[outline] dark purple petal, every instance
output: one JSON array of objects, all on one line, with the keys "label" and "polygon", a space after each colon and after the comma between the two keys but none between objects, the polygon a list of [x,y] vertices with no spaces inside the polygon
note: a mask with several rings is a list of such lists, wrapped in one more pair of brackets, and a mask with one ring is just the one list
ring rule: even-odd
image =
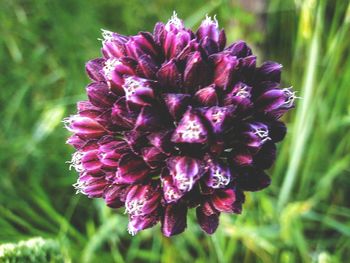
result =
[{"label": "dark purple petal", "polygon": [[187,62],[184,73],[184,85],[190,94],[191,93],[197,90],[197,89],[206,85],[207,85],[210,78],[210,72],[211,72],[208,64],[204,61],[203,60],[201,55],[200,52],[196,51],[189,56]]},{"label": "dark purple petal", "polygon": [[158,132],[154,132],[146,137],[148,139],[150,144],[157,148],[162,152],[166,154],[168,154],[173,151],[174,146],[172,142],[171,141],[172,131],[166,130]]},{"label": "dark purple petal", "polygon": [[180,73],[174,60],[173,59],[162,65],[162,66],[157,73],[157,77],[159,82],[164,90],[175,89],[180,89],[178,88],[182,86],[183,79],[182,81],[182,74]]},{"label": "dark purple petal", "polygon": [[168,205],[166,206],[162,220],[162,233],[167,237],[168,237],[179,234],[183,232],[187,226],[186,219],[187,213],[187,209],[186,205],[179,203],[178,204]]},{"label": "dark purple petal", "polygon": [[280,121],[275,121],[269,124],[269,136],[270,136],[272,141],[274,142],[278,142],[282,140],[285,136],[287,131],[287,129],[284,123]]},{"label": "dark purple petal", "polygon": [[80,137],[76,135],[71,135],[73,136],[70,136],[66,142],[66,143],[71,145],[74,146],[75,149],[79,149],[85,145],[86,143],[86,141],[81,138]]},{"label": "dark purple petal", "polygon": [[136,69],[136,72],[142,77],[144,77],[148,79],[153,79],[156,77],[156,73],[158,69],[158,67],[152,57],[148,55],[142,55],[138,60],[138,65]]},{"label": "dark purple petal", "polygon": [[182,117],[188,106],[190,104],[191,96],[187,94],[166,93],[162,95],[165,103],[171,116],[177,121]]},{"label": "dark purple petal", "polygon": [[247,191],[258,191],[263,189],[270,185],[271,181],[271,180],[268,175],[261,170],[250,168],[241,173],[237,178],[237,182],[242,190]]},{"label": "dark purple petal", "polygon": [[103,69],[105,61],[105,59],[101,58],[97,58],[87,62],[85,66],[86,71],[91,80],[98,81],[104,81]]},{"label": "dark purple petal", "polygon": [[135,130],[140,131],[156,131],[161,129],[164,124],[164,121],[162,121],[162,117],[159,115],[159,111],[153,107],[150,107],[147,106],[143,107],[136,121],[135,126]]},{"label": "dark purple petal", "polygon": [[244,131],[241,135],[241,143],[243,143],[251,149],[256,151],[257,150],[267,141],[272,140],[269,136],[269,131],[268,126],[264,124],[259,122],[254,122],[256,123],[248,123]]},{"label": "dark purple petal", "polygon": [[125,185],[119,185],[113,184],[107,187],[104,192],[103,197],[106,203],[106,205],[112,208],[119,208],[123,206],[125,206],[124,205],[126,194],[129,188],[129,186]]},{"label": "dark purple petal", "polygon": [[146,179],[148,175],[150,170],[146,163],[139,156],[129,153],[131,154],[126,154],[122,155],[120,159],[119,158],[118,169],[116,175],[115,183],[120,184],[130,184],[141,181]]},{"label": "dark purple petal", "polygon": [[159,148],[153,147],[146,147],[142,149],[142,156],[144,161],[153,169],[154,169],[164,164],[165,160],[167,156],[162,152],[161,152]]},{"label": "dark purple petal", "polygon": [[190,107],[183,116],[172,136],[171,140],[175,143],[197,143],[202,144],[207,142],[208,138],[208,132],[198,114]]},{"label": "dark purple petal", "polygon": [[213,62],[215,67],[214,72],[214,83],[215,85],[223,90],[225,90],[230,86],[231,86],[235,74],[237,70],[237,66],[239,65],[239,61],[236,57],[226,53],[217,53],[219,54],[215,54],[210,57],[211,58]]},{"label": "dark purple petal", "polygon": [[111,117],[112,122],[116,125],[123,128],[128,129],[132,129],[134,126],[136,121],[137,115],[137,113],[132,112],[128,110],[126,103],[125,97],[122,97],[116,101],[112,108]]},{"label": "dark purple petal", "polygon": [[200,179],[205,171],[202,162],[199,160],[194,158],[183,156],[175,156],[177,157],[172,157],[167,160],[167,166],[172,177],[175,186],[182,192],[189,192],[193,187],[196,181]]},{"label": "dark purple petal", "polygon": [[243,149],[234,150],[232,153],[232,160],[235,165],[240,166],[247,166],[251,165],[253,161],[253,157],[249,150],[243,148]]},{"label": "dark purple petal", "polygon": [[110,108],[116,100],[117,99],[116,95],[113,94],[108,87],[104,82],[95,82],[90,84],[89,84],[86,89],[90,102],[97,107],[104,108]]},{"label": "dark purple petal", "polygon": [[204,106],[214,106],[218,105],[218,97],[215,89],[215,85],[210,85],[210,86],[203,88],[197,91],[194,96],[194,101],[199,104],[197,105]]},{"label": "dark purple petal", "polygon": [[129,146],[132,151],[138,155],[139,155],[142,148],[147,146],[148,141],[147,138],[147,133],[140,132],[133,130],[124,133],[124,137]]},{"label": "dark purple petal", "polygon": [[266,142],[268,143],[264,144],[257,154],[254,157],[254,164],[255,166],[265,170],[265,169],[269,169],[273,164],[276,158],[276,148],[275,144],[271,142]]},{"label": "dark purple petal", "polygon": [[228,189],[224,189],[216,190],[213,195],[211,199],[212,203],[216,210],[220,211],[221,212],[232,213],[233,211],[234,204],[236,200],[236,194],[234,190],[235,189],[229,188]]},{"label": "dark purple petal", "polygon": [[197,207],[196,212],[197,220],[202,230],[206,232],[208,234],[213,234],[216,230],[219,224],[219,213],[212,214],[210,215],[206,215],[206,213],[202,210],[204,210],[202,206],[198,206],[200,207]]}]

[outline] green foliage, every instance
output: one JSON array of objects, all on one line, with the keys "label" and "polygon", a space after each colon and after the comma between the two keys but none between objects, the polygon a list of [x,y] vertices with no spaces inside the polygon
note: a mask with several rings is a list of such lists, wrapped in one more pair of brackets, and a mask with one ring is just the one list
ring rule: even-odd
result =
[{"label": "green foliage", "polygon": [[48,262],[53,263],[57,263],[64,262],[64,258],[60,251],[59,246],[57,242],[52,240],[47,240],[40,238],[33,238],[26,241],[21,241],[15,245],[11,243],[0,245],[0,262],[7,263],[46,263]]},{"label": "green foliage", "polygon": [[[350,37],[350,5],[348,0],[269,0],[266,9],[255,12],[244,11],[235,1],[219,0],[206,1],[146,0],[55,1],[37,0],[0,1],[0,112],[0,242],[15,242],[35,236],[54,239],[59,243],[67,262],[69,257],[74,262],[321,262],[346,262],[350,255],[350,211],[348,207],[350,168]],[[266,191],[248,194],[242,215],[222,215],[219,230],[211,237],[204,235],[196,224],[193,212],[191,212],[186,233],[170,239],[161,236],[159,226],[130,238],[126,231],[127,220],[122,211],[111,211],[101,202],[76,195],[72,187],[77,175],[65,164],[73,150],[64,143],[68,135],[60,121],[66,116],[75,112],[75,101],[85,98],[84,87],[88,82],[83,70],[84,62],[99,55],[100,27],[128,34],[134,34],[141,30],[151,30],[156,20],[167,21],[174,9],[188,26],[196,27],[206,13],[216,14],[222,27],[226,29],[229,40],[244,39],[252,45],[260,60],[264,58],[276,60],[284,64],[283,82],[294,86],[301,98],[297,103],[296,110],[287,116],[289,131],[286,139],[280,146],[276,164],[271,172],[273,183]]]}]

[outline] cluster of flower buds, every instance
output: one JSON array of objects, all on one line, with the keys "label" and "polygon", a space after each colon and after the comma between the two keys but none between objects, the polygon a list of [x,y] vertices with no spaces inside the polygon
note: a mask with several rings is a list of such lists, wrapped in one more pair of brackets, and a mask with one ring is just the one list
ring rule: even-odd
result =
[{"label": "cluster of flower buds", "polygon": [[80,174],[75,186],[77,190],[91,198],[103,198],[107,206],[114,208],[124,207],[129,217],[128,231],[133,235],[160,222],[163,234],[168,237],[185,231],[187,210],[195,207],[200,227],[207,233],[212,234],[218,227],[220,213],[241,213],[245,191],[258,191],[270,185],[270,177],[263,171],[271,167],[276,157],[276,143],[282,140],[286,132],[286,127],[279,119],[285,112],[294,107],[295,93],[291,88],[280,88],[280,82],[282,66],[275,62],[266,62],[256,67],[256,58],[245,42],[239,41],[227,46],[224,30],[220,30],[216,19],[206,18],[195,33],[184,27],[183,21],[175,15],[165,24],[157,22],[153,33],[141,32],[134,36],[125,36],[103,30],[102,58],[93,59],[86,64],[86,71],[92,82],[86,88],[88,100],[77,103],[78,113],[66,119],[66,126],[73,134],[67,141],[76,148],[71,164]]}]

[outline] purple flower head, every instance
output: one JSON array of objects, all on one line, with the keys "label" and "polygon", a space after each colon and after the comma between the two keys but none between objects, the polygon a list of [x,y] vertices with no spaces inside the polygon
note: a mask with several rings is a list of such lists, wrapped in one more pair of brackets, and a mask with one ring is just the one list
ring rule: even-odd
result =
[{"label": "purple flower head", "polygon": [[108,206],[114,209],[124,208],[129,218],[128,230],[131,235],[160,223],[163,234],[168,237],[185,231],[188,208],[195,208],[199,226],[208,234],[213,234],[219,225],[220,213],[241,213],[244,200],[244,191],[258,191],[270,185],[270,178],[264,171],[272,166],[276,157],[276,143],[282,140],[286,133],[286,128],[280,117],[294,106],[296,95],[292,89],[280,87],[282,65],[271,61],[258,66],[252,51],[244,41],[238,41],[227,46],[225,33],[219,26],[216,18],[206,17],[200,25],[196,33],[185,27],[175,13],[167,23],[156,23],[153,33],[141,32],[134,36],[125,36],[103,29],[102,56],[86,63],[86,71],[91,81],[86,88],[88,100],[78,103],[77,114],[65,119],[66,128],[74,134],[66,141],[76,149],[70,164],[79,174],[75,189],[91,198],[102,198]]}]

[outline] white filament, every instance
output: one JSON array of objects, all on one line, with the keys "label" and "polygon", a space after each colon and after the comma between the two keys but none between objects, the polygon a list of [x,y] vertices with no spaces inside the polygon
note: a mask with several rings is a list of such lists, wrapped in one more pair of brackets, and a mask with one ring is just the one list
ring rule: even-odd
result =
[{"label": "white filament", "polygon": [[145,200],[143,199],[139,199],[137,200],[133,200],[125,204],[125,209],[126,207],[125,213],[128,213],[129,215],[138,216],[143,215],[143,213],[142,209],[145,203]]},{"label": "white filament", "polygon": [[106,60],[105,65],[103,68],[104,75],[105,75],[108,80],[111,80],[112,78],[111,74],[113,70],[114,70],[116,66],[122,64],[118,59],[114,58],[111,58]]},{"label": "white filament", "polygon": [[282,89],[283,92],[286,97],[286,99],[283,105],[284,106],[288,108],[292,107],[294,104],[295,99],[299,98],[301,98],[296,96],[296,92],[294,91],[290,88],[286,88]]},{"label": "white filament", "polygon": [[210,16],[209,17],[207,13],[206,16],[205,20],[202,21],[201,25],[204,26],[208,26],[215,25],[213,26],[218,27],[218,22],[216,18],[216,16],[215,14],[213,20]]},{"label": "white filament", "polygon": [[215,165],[212,169],[212,177],[213,181],[212,186],[214,188],[220,188],[225,186],[229,184],[230,180],[230,178],[227,171],[224,170],[219,167],[220,166]]},{"label": "white filament", "polygon": [[267,135],[269,135],[268,130],[265,128],[255,128],[254,133],[254,134],[258,135],[261,139],[261,140],[263,144],[266,140],[267,141],[272,139]]},{"label": "white filament", "polygon": [[165,26],[165,29],[169,31],[170,29],[171,31],[171,25],[178,29],[182,29],[183,28],[183,24],[181,20],[178,17],[176,12],[174,11],[173,10],[173,14],[170,19]]}]

